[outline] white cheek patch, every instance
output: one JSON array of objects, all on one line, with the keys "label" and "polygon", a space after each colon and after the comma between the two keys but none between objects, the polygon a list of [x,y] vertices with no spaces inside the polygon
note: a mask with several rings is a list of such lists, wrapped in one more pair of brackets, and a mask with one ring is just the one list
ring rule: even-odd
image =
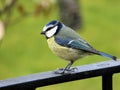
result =
[{"label": "white cheek patch", "polygon": [[58,26],[56,26],[50,30],[46,32],[46,36],[49,37],[51,37],[56,33]]}]

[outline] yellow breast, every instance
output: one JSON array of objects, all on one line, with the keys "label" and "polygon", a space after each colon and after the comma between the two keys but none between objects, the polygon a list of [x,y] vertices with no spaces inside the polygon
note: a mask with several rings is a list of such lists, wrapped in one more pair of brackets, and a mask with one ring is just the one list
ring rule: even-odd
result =
[{"label": "yellow breast", "polygon": [[60,44],[55,43],[54,38],[53,36],[52,38],[51,38],[47,40],[49,48],[51,49],[53,53],[62,58],[66,60],[73,60],[73,61],[78,59],[79,58],[83,57],[84,55],[81,54],[80,56],[80,51],[79,51],[75,49],[65,47],[58,45]]}]

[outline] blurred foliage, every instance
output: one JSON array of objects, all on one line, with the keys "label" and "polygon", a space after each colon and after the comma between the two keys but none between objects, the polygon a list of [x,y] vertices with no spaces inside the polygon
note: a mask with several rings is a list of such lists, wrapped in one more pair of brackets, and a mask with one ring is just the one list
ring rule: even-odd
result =
[{"label": "blurred foliage", "polygon": [[[27,2],[23,1],[25,2],[21,2],[20,0],[1,0],[0,3],[0,19],[6,24],[10,24],[12,22],[17,23],[19,23],[14,20],[17,20],[18,22],[18,19],[24,19],[23,16],[28,16],[33,15],[38,16],[42,13],[41,12],[45,15],[43,16],[48,16],[51,11],[52,7],[55,3],[55,1],[53,0],[32,0],[34,1],[27,3],[29,4],[24,4]],[[28,6],[29,5],[31,6]]]},{"label": "blurred foliage", "polygon": [[[36,14],[32,14],[31,16],[22,18],[24,17],[19,18],[20,14],[21,16],[25,13],[37,12],[36,8],[40,5],[36,6],[37,3],[33,5],[36,1],[20,0],[17,3],[19,2],[18,8],[13,9],[11,19],[15,23],[8,24],[7,30],[4,39],[0,48],[0,79],[4,79],[14,77],[21,76],[29,74],[51,70],[62,67],[64,67],[68,62],[65,61],[52,54],[47,45],[46,40],[43,36],[40,35],[40,31],[41,32],[44,25],[51,20],[55,19],[59,19],[58,14],[58,9],[57,4],[54,4],[50,10],[52,11],[49,14],[49,10],[44,12],[48,13],[48,15],[43,12],[43,11],[39,13],[36,17]],[[94,47],[99,50],[107,52],[117,56],[119,59],[120,41],[120,9],[120,0],[88,0],[81,0],[81,12],[83,19],[83,28],[82,32],[79,32],[82,37],[87,41]],[[88,79],[66,83],[44,87],[40,88],[40,90],[67,90],[65,89],[74,90],[72,89],[90,90],[101,90],[101,77],[97,77],[97,78]],[[95,55],[93,56],[89,56],[75,62],[74,66],[78,65],[82,65],[92,63],[108,60],[109,59],[101,57],[96,55]],[[120,88],[119,84],[120,82],[120,74],[116,74],[115,76],[114,74],[114,90],[119,90]],[[17,20],[22,19],[18,24]],[[43,1],[45,0],[41,0],[39,1]]]}]

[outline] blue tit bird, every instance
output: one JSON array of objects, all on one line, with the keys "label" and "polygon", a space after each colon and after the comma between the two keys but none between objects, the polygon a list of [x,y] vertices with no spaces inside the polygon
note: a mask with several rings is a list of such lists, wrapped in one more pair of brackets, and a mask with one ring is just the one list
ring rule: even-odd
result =
[{"label": "blue tit bird", "polygon": [[109,58],[114,59],[112,60],[116,60],[116,57],[111,55],[97,50],[93,48],[93,47],[80,37],[81,36],[72,29],[68,27],[62,23],[58,21],[54,20],[50,22],[45,26],[44,25],[43,32],[42,30],[41,34],[44,34],[47,40],[47,42],[49,47],[52,51],[52,52],[61,58],[70,62],[68,64],[64,69],[60,69],[63,71],[59,73],[65,73],[67,71],[71,71],[72,69],[70,68],[73,63],[80,58],[82,58],[88,55],[92,55],[94,54]]}]

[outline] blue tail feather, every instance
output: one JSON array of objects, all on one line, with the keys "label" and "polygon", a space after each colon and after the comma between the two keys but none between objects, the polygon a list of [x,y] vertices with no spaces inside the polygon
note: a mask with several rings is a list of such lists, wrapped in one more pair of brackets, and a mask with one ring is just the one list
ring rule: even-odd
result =
[{"label": "blue tail feather", "polygon": [[99,52],[99,55],[109,58],[114,59],[112,60],[116,60],[118,58],[116,57],[111,55],[103,52]]}]

